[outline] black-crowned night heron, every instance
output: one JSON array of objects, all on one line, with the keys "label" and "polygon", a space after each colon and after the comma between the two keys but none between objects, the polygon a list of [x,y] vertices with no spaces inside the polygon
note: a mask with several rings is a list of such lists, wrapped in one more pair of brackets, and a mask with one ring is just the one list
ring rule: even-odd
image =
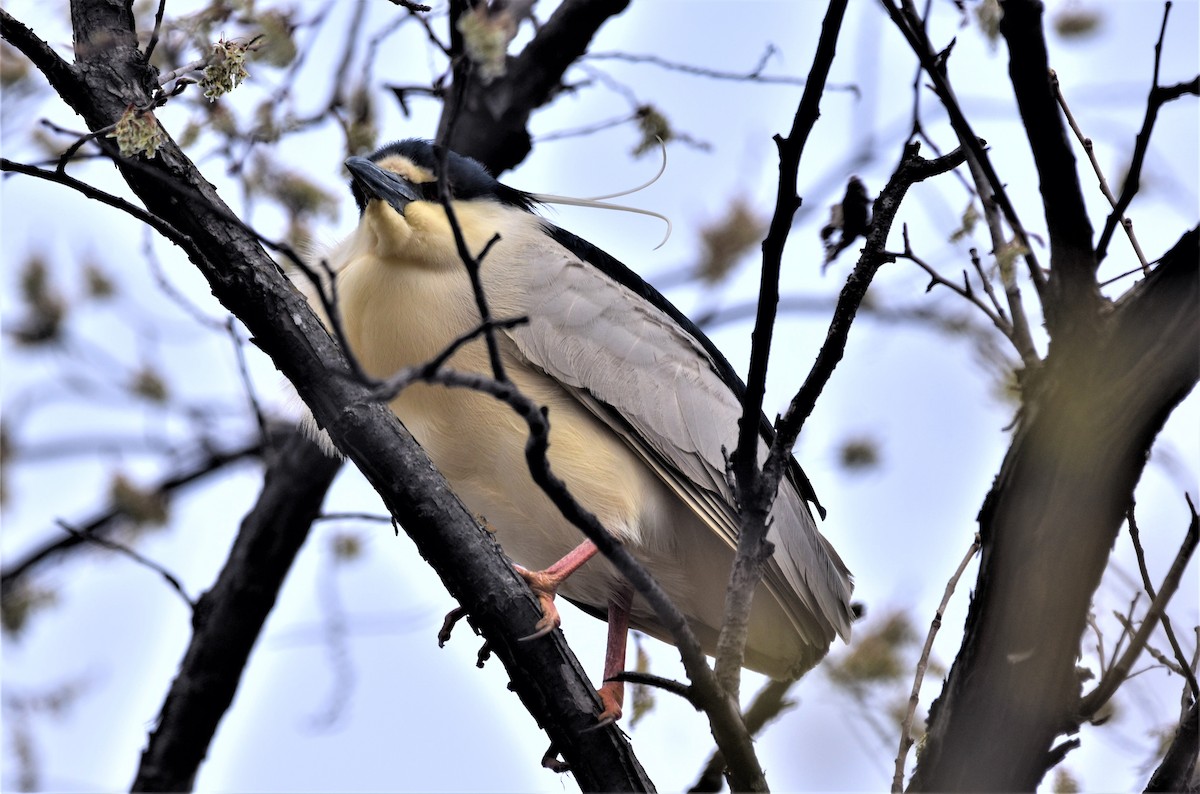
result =
[{"label": "black-crowned night heron", "polygon": [[[716,647],[738,528],[723,450],[735,448],[743,383],[709,339],[652,287],[604,252],[533,213],[536,197],[500,184],[476,161],[450,153],[442,175],[436,150],[427,140],[406,140],[346,161],[361,219],[356,231],[326,257],[337,278],[340,311],[350,349],[368,374],[382,378],[435,357],[481,322],[475,298],[438,193],[438,178],[448,180],[454,212],[470,250],[478,253],[498,233],[499,239],[482,259],[481,276],[492,315],[499,318],[527,317],[529,322],[497,332],[500,356],[510,378],[525,395],[549,409],[549,462],[574,496],[641,560],[680,607],[708,653]],[[482,518],[538,595],[545,614],[539,633],[558,626],[555,592],[610,622],[605,680],[623,669],[628,625],[670,643],[671,638],[619,574],[557,509],[529,475],[524,455],[528,427],[508,406],[485,393],[418,383],[403,390],[390,405],[471,511]],[[779,679],[796,678],[824,656],[835,634],[849,638],[851,577],[835,551],[817,530],[806,500],[816,500],[794,460],[772,509],[769,538],[776,548],[755,598],[745,659],[748,667]],[[445,365],[452,370],[491,375],[485,340],[477,339],[459,348]],[[611,681],[600,689],[605,722],[620,717],[623,689]]]}]

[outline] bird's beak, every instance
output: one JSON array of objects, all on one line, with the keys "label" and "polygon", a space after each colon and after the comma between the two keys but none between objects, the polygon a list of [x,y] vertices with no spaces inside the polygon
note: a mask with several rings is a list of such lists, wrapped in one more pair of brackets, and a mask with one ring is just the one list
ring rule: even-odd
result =
[{"label": "bird's beak", "polygon": [[355,182],[369,199],[377,199],[385,201],[402,215],[407,204],[421,198],[412,183],[392,172],[382,168],[366,158],[357,156],[346,159],[345,164]]}]

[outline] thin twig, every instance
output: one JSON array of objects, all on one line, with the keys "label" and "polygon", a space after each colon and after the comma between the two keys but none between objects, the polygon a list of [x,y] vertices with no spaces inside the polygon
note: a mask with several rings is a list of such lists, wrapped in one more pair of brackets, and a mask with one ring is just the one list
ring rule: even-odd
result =
[{"label": "thin twig", "polygon": [[[962,147],[968,152],[968,160],[977,165],[983,178],[976,185],[986,182],[994,193],[995,200],[1012,229],[1016,232],[1023,247],[1031,278],[1040,295],[1044,290],[1046,277],[1034,254],[1030,239],[996,171],[988,158],[984,143],[973,131],[954,94],[944,70],[944,62],[933,49],[926,32],[924,19],[915,16],[915,10],[907,3],[908,11],[904,11],[891,0],[880,0],[893,22],[905,37],[932,82],[935,92],[941,100]],[[1014,307],[1013,316],[1016,324],[1017,311]]]},{"label": "thin twig", "polygon": [[[1140,188],[1140,176],[1148,149],[1151,135],[1159,110],[1163,104],[1181,95],[1165,93],[1159,83],[1162,49],[1172,3],[1168,0],[1164,4],[1163,15],[1159,35],[1154,48],[1155,53],[1152,82],[1142,127],[1136,136],[1134,149],[1121,194],[1106,221],[1095,248],[1096,263],[1103,261],[1116,226]],[[1184,93],[1196,93],[1194,89]],[[1192,86],[1198,85],[1193,81]]]},{"label": "thin twig", "polygon": [[[186,487],[245,459],[263,455],[264,443],[260,438],[228,451],[215,451],[205,448],[203,457],[196,463],[167,476],[147,490],[166,498]],[[81,544],[83,539],[73,535],[48,542],[36,548],[0,570],[0,593],[5,593],[20,585],[29,574],[44,563]],[[125,513],[117,506],[109,506],[92,518],[81,524],[75,525],[84,537],[96,537],[111,530]]]},{"label": "thin twig", "polygon": [[947,583],[943,596],[935,614],[918,662],[907,708],[901,727],[901,734],[891,791],[895,794],[903,790],[903,781],[907,755],[913,743],[911,733],[924,676],[927,670],[934,640],[940,628],[943,616],[960,579],[981,545],[980,534],[976,533],[968,551]]},{"label": "thin twig", "polygon": [[79,192],[86,197],[122,211],[150,226],[186,250],[190,250],[190,239],[164,220],[125,200],[107,193],[63,173],[49,171],[0,157],[0,171],[13,172],[35,177],[67,186]]},{"label": "thin twig", "polygon": [[160,0],[155,14],[154,25],[151,36],[145,51],[144,59],[149,62],[159,41],[166,4],[166,0]]},{"label": "thin twig", "polygon": [[439,140],[437,185],[439,201],[445,212],[453,235],[458,255],[469,277],[494,379],[501,382],[508,380],[500,353],[488,303],[480,275],[482,261],[491,249],[500,239],[499,233],[493,234],[477,255],[470,251],[453,206],[448,164],[451,152],[447,144],[453,137],[470,84],[472,73],[472,64],[469,58],[461,58],[455,63],[454,74],[455,86],[447,123]]},{"label": "thin twig", "polygon": [[1200,539],[1200,520],[1188,496],[1187,500],[1191,514],[1191,520],[1183,543],[1161,586],[1124,654],[1111,669],[1109,675],[1102,679],[1093,691],[1081,699],[1078,711],[1078,719],[1082,722],[1090,720],[1111,697],[1128,675],[1178,586],[1188,562]]},{"label": "thin twig", "polygon": [[926,160],[919,155],[920,144],[914,141],[907,144],[900,163],[875,202],[872,212],[872,226],[860,259],[842,289],[822,347],[804,383],[793,398],[782,418],[777,424],[777,435],[764,470],[772,477],[781,479],[786,468],[786,461],[804,423],[815,407],[816,401],[844,354],[851,326],[866,296],[867,291],[879,268],[889,260],[884,251],[887,239],[904,196],[912,185],[961,166],[965,159],[965,150],[961,148],[934,160]]},{"label": "thin twig", "polygon": [[612,119],[578,127],[555,131],[536,136],[533,141],[537,143],[591,135],[609,129],[621,126],[636,120],[639,116],[636,111]]},{"label": "thin twig", "polygon": [[1101,678],[1106,675],[1107,667],[1107,661],[1104,643],[1104,636],[1096,620],[1095,614],[1089,611],[1087,618],[1087,624],[1092,630],[1096,637],[1096,645],[1095,647],[1099,665]]},{"label": "thin twig", "polygon": [[1110,671],[1121,655],[1126,641],[1132,637],[1135,633],[1131,627],[1137,605],[1142,595],[1141,591],[1135,592],[1126,611],[1128,618],[1113,609],[1113,616],[1122,627],[1122,631],[1117,638],[1109,662]]},{"label": "thin twig", "polygon": [[[1117,199],[1113,194],[1096,156],[1093,139],[1084,135],[1069,107],[1056,72],[1051,69],[1050,74],[1051,83],[1059,104],[1064,112],[1069,125],[1082,145],[1097,176],[1100,189],[1112,208],[1116,211]],[[1142,249],[1133,231],[1131,220],[1121,214],[1119,219],[1139,261],[1143,274],[1149,274],[1149,265]]]},{"label": "thin twig", "polygon": [[998,299],[991,281],[983,269],[980,257],[976,248],[973,247],[969,249],[969,253],[972,265],[980,279],[983,288],[991,303],[997,315],[1009,323],[1008,316]]},{"label": "thin twig", "polygon": [[230,314],[225,323],[225,328],[233,345],[239,372],[245,393],[258,427],[260,435],[264,441],[268,438],[269,429],[266,418],[256,394],[249,370],[244,350],[244,343],[237,331],[237,320]]},{"label": "thin twig", "polygon": [[[1200,700],[1200,687],[1173,629],[1169,616],[1164,612],[1161,619],[1164,630],[1176,659],[1181,669],[1181,673],[1186,679],[1192,694],[1193,699]],[[1151,599],[1155,599],[1156,594],[1150,578],[1136,520],[1134,506],[1131,505],[1127,513],[1127,523],[1144,589]],[[1191,508],[1190,496],[1187,502]]]},{"label": "thin twig", "polygon": [[123,554],[143,566],[159,574],[188,606],[190,610],[195,611],[196,603],[189,597],[179,579],[163,566],[147,558],[135,550],[129,547],[93,533],[84,532],[73,527],[64,520],[59,519],[55,522],[74,538],[89,543]]},{"label": "thin twig", "polygon": [[494,320],[486,325],[482,323],[453,340],[436,356],[421,364],[403,368],[384,380],[375,382],[374,395],[377,400],[390,401],[409,386],[419,381],[436,382],[437,377],[449,360],[463,345],[484,335],[489,326],[494,329],[504,329],[511,328],[527,323],[529,318],[522,317],[506,320]]},{"label": "thin twig", "polygon": [[365,521],[391,524],[394,520],[390,515],[348,511],[338,511],[340,512],[322,513],[312,520],[314,523],[328,521],[346,521],[350,520],[359,521]]},{"label": "thin twig", "polygon": [[170,300],[202,326],[213,331],[223,331],[226,327],[225,323],[208,315],[187,296],[170,282],[155,249],[153,230],[146,226],[143,242],[142,250],[148,264],[150,272],[157,286]]},{"label": "thin twig", "polygon": [[[768,45],[757,63],[751,70],[744,72],[736,72],[720,70],[669,60],[656,55],[618,52],[608,52],[590,53],[586,56],[587,60],[613,60],[636,64],[651,64],[668,70],[711,79],[744,82],[752,82],[801,86],[805,85],[805,79],[797,77],[763,75],[762,73],[770,59],[777,51],[773,45]],[[826,84],[828,90],[842,90],[854,93],[856,97],[862,95],[856,84]]]},{"label": "thin twig", "polygon": [[915,254],[910,243],[907,224],[903,224],[902,233],[904,244],[904,251],[899,253],[885,252],[884,256],[897,259],[905,259],[914,263],[928,274],[931,280],[925,291],[929,293],[937,284],[946,287],[975,306],[1009,339],[1013,340],[1012,325],[989,305],[979,298],[972,288],[964,273],[964,287],[946,279],[924,260]]},{"label": "thin twig", "polygon": [[672,679],[648,673],[633,671],[624,671],[604,680],[607,681],[622,682],[654,687],[678,696],[685,700],[698,711],[702,711],[701,705],[694,700],[692,687],[688,684]]}]

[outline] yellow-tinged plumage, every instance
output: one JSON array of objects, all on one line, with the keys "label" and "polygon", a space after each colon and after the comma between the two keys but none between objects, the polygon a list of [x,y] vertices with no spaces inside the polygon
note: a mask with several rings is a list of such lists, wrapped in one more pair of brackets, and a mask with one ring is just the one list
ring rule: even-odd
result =
[{"label": "yellow-tinged plumage", "polygon": [[[706,650],[714,647],[736,538],[736,518],[724,473],[723,448],[734,448],[741,385],[714,347],[661,297],[609,257],[531,213],[529,197],[497,183],[475,162],[451,154],[448,170],[455,216],[471,251],[480,252],[497,233],[500,237],[481,261],[481,279],[494,318],[529,317],[529,323],[496,334],[506,373],[524,394],[550,410],[550,464],[578,500],[641,559],[689,618]],[[426,141],[406,141],[349,162],[361,215],[357,230],[326,257],[338,279],[339,309],[351,350],[369,374],[381,378],[433,358],[480,323],[475,299],[443,208],[437,201],[436,157]],[[484,518],[509,556],[526,569],[547,569],[584,540],[533,482],[524,459],[527,427],[506,404],[469,389],[417,384],[402,391],[391,406],[471,510]],[[807,484],[797,467],[784,483],[772,514],[776,552],[755,602],[746,664],[780,679],[800,674],[824,655],[834,634],[849,635],[851,578],[836,554],[816,529],[803,497]],[[601,612],[627,587],[606,560],[590,560],[561,583],[563,595]],[[462,346],[446,363],[449,369],[491,375],[485,342],[478,338]],[[632,625],[669,641],[647,606],[633,599]]]}]

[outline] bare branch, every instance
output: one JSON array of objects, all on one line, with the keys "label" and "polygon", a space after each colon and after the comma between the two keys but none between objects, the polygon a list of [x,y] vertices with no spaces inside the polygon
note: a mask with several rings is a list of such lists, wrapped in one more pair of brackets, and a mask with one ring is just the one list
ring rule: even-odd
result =
[{"label": "bare branch", "polygon": [[299,431],[293,433],[271,462],[257,503],[244,519],[230,555],[212,588],[205,592],[195,607],[192,639],[145,748],[131,791],[189,791],[219,722],[233,700],[246,663],[294,559],[305,540],[328,486],[342,464],[326,455]]},{"label": "bare branch", "polygon": [[[1021,244],[1031,278],[1040,296],[1045,286],[1045,275],[1034,254],[1030,236],[1025,229],[1005,189],[987,154],[984,141],[975,134],[959,104],[946,75],[944,57],[935,52],[928,38],[924,20],[918,17],[908,2],[904,10],[895,4],[895,0],[881,0],[890,18],[905,37],[931,81],[936,94],[943,104],[973,172],[978,171],[976,182],[987,211],[988,197],[983,191],[985,185]],[[1019,327],[1019,311],[1013,307],[1013,321]]]},{"label": "bare branch", "polygon": [[[771,57],[777,52],[773,45],[768,45],[755,66],[747,72],[733,72],[672,61],[656,55],[613,52],[587,53],[587,61],[610,60],[636,64],[651,64],[668,70],[705,78],[730,81],[801,86],[805,85],[805,79],[796,77],[766,75],[762,73]],[[851,84],[826,84],[826,90],[848,91],[859,97],[861,93],[857,85]]]},{"label": "bare branch", "polygon": [[[1000,316],[998,312],[978,297],[971,288],[964,271],[964,287],[945,278],[923,259],[915,254],[911,246],[906,223],[902,228],[905,250],[899,253],[884,252],[884,256],[890,259],[905,259],[913,262],[930,276],[931,280],[927,292],[937,285],[946,287],[975,306],[1008,338],[1012,340],[1012,326],[1007,320]],[[988,283],[986,278],[983,278],[984,285]]]},{"label": "bare branch", "polygon": [[965,161],[965,152],[961,148],[934,160],[926,160],[918,155],[920,145],[914,142],[907,145],[900,163],[874,203],[872,228],[859,261],[843,287],[823,345],[804,383],[792,400],[782,418],[777,424],[777,436],[764,471],[770,477],[781,479],[787,456],[817,400],[844,353],[851,325],[866,295],[869,286],[879,268],[888,261],[885,253],[886,241],[904,196],[913,184],[954,169]]},{"label": "bare branch", "polygon": [[[795,682],[788,681],[769,680],[756,695],[743,715],[746,728],[755,737],[776,718],[796,705],[795,701],[787,700],[786,695]],[[691,792],[716,792],[721,790],[726,767],[724,756],[717,748],[709,758],[700,776],[690,789]]]},{"label": "bare branch", "polygon": [[[1168,616],[1164,610],[1161,619],[1162,625],[1180,669],[1180,673],[1188,683],[1194,700],[1200,700],[1200,687],[1187,657],[1179,643]],[[1133,543],[1144,590],[1153,602],[1157,596],[1150,578],[1133,505],[1131,505],[1127,514],[1127,523],[1132,543]],[[1195,511],[1189,497],[1185,495],[1195,521]]]},{"label": "bare branch", "polygon": [[[44,543],[8,566],[0,574],[0,593],[7,593],[22,583],[26,577],[43,564],[84,543],[87,538],[103,537],[117,525],[125,514],[119,507],[111,506],[87,521],[71,523],[75,530],[71,535]],[[165,477],[148,490],[169,499],[181,490],[227,468],[231,465],[263,454],[265,440],[260,438],[241,446],[225,451],[209,451],[193,464]]]},{"label": "bare branch", "polygon": [[[752,345],[736,448],[729,460],[740,510],[738,547],[727,589],[724,618],[717,645],[716,675],[726,693],[737,700],[753,595],[772,547],[765,541],[768,515],[781,477],[767,483],[759,463],[766,375],[779,295],[779,280],[783,251],[800,199],[797,194],[798,168],[807,140],[818,118],[821,97],[832,64],[848,0],[831,0],[824,18],[813,62],[787,138],[774,136],[779,156],[779,178],[775,209],[763,247],[763,262],[759,293],[759,305],[752,337]],[[734,788],[744,789],[748,781],[739,780],[735,773],[730,782]],[[737,759],[729,758],[734,768]],[[790,445],[785,457],[790,458]]]},{"label": "bare branch", "polygon": [[75,528],[66,522],[59,519],[56,523],[71,536],[83,542],[93,544],[119,553],[128,557],[140,565],[158,574],[185,603],[193,613],[197,604],[188,595],[179,579],[162,565],[153,561],[126,545],[115,542],[104,537],[93,533],[86,533]]},{"label": "bare branch", "polygon": [[1172,3],[1168,0],[1164,4],[1162,22],[1154,50],[1155,55],[1152,81],[1143,124],[1136,137],[1133,154],[1120,196],[1108,217],[1096,244],[1095,255],[1097,264],[1104,259],[1115,228],[1140,188],[1140,176],[1148,149],[1151,135],[1159,110],[1163,104],[1185,94],[1200,94],[1200,77],[1188,83],[1164,89],[1159,84],[1159,77],[1163,43]]},{"label": "bare branch", "polygon": [[6,158],[0,158],[0,170],[24,174],[60,184],[71,188],[85,196],[122,211],[150,226],[173,242],[182,246],[187,242],[187,237],[159,217],[122,199],[95,188],[90,185],[58,171],[48,171],[32,166],[11,161]]},{"label": "bare branch", "polygon": [[1136,633],[1121,657],[1112,667],[1107,676],[1098,683],[1095,689],[1081,700],[1079,708],[1080,721],[1090,720],[1109,699],[1126,678],[1147,642],[1180,582],[1187,564],[1200,539],[1200,519],[1188,499],[1191,512],[1191,521],[1184,541],[1157,594],[1154,598]]},{"label": "bare branch", "polygon": [[1005,0],[1000,28],[1009,48],[1009,74],[1037,172],[1049,237],[1051,268],[1048,285],[1049,293],[1043,296],[1043,311],[1052,338],[1058,330],[1078,329],[1085,334],[1094,326],[1100,298],[1096,277],[1097,262],[1092,245],[1092,228],[1083,197],[1074,157],[1051,85],[1048,58],[1042,25],[1043,5],[1039,0]]},{"label": "bare branch", "polygon": [[918,662],[907,708],[901,727],[901,734],[891,790],[894,794],[899,794],[903,789],[903,779],[907,755],[914,741],[911,734],[922,683],[931,656],[933,643],[940,628],[943,616],[958,583],[970,562],[980,550],[981,542],[980,536],[977,532],[968,551],[947,583],[942,599],[936,611]]},{"label": "bare branch", "polygon": [[[1117,203],[1095,154],[1095,147],[1092,139],[1084,135],[1069,107],[1056,73],[1053,69],[1049,71],[1051,82],[1058,102],[1064,113],[1069,125],[1084,149],[1097,176],[1100,189],[1111,206],[1116,209]],[[1133,231],[1131,220],[1122,215],[1119,219],[1139,261],[1143,273],[1148,274],[1150,267]]]}]

